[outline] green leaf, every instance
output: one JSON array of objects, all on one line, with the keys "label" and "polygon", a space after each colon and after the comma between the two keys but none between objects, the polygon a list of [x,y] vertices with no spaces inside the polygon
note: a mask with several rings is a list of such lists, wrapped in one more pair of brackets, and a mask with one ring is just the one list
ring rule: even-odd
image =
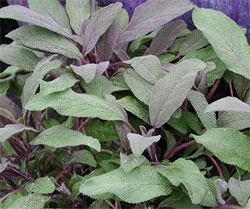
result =
[{"label": "green leaf", "polygon": [[155,84],[150,102],[149,109],[150,119],[151,123],[154,127],[158,128],[167,122],[176,110],[181,106],[192,87],[194,83],[196,76],[198,72],[206,67],[205,63],[197,59],[189,59],[191,60],[186,60],[174,66],[171,70],[166,76],[162,78]]},{"label": "green leaf", "polygon": [[[205,178],[201,173],[199,169],[195,163],[190,160],[186,160],[182,158],[180,158],[174,162],[169,164],[169,166],[160,166],[158,167],[158,171],[164,176],[169,179],[169,180],[173,185],[178,186],[182,183],[188,191],[188,193],[191,199],[193,204],[202,204],[202,202],[205,196],[209,196],[213,195],[209,193],[209,188],[207,182]],[[214,203],[216,203],[215,201],[214,199]]]},{"label": "green leaf", "polygon": [[201,127],[200,122],[196,116],[191,112],[184,112],[182,113],[187,125],[198,134],[201,134]]},{"label": "green leaf", "polygon": [[125,173],[127,173],[131,172],[134,168],[138,167],[147,160],[144,156],[138,157],[130,157],[124,154],[120,153],[121,165],[121,166]]},{"label": "green leaf", "polygon": [[69,162],[67,163],[73,163],[78,162],[76,163],[81,163],[94,167],[96,167],[97,164],[95,159],[93,155],[87,150],[82,150],[80,151],[76,151],[72,154]]},{"label": "green leaf", "polygon": [[76,33],[76,34],[80,35],[81,24],[83,20],[88,19],[90,15],[90,1],[86,0],[67,0],[66,3],[66,10],[68,14],[70,20],[70,24],[73,29]]},{"label": "green leaf", "polygon": [[[140,76],[133,70],[128,68],[124,74],[124,78],[126,83],[129,87],[134,95],[141,101],[146,104],[149,105],[152,92],[153,85],[149,82],[145,80]],[[122,70],[124,70],[123,68]]]},{"label": "green leaf", "polygon": [[250,197],[250,180],[242,181],[236,180],[235,178],[231,177],[228,183],[229,190],[232,196],[234,196],[240,205],[243,206],[247,203],[247,201]]},{"label": "green leaf", "polygon": [[40,61],[36,66],[33,73],[26,81],[23,89],[22,98],[22,104],[24,108],[27,103],[27,102],[31,100],[35,94],[39,85],[39,80],[43,78],[47,73],[61,66],[61,61],[57,60],[53,61],[50,61],[56,56],[54,55],[53,55]]},{"label": "green leaf", "polygon": [[132,96],[126,96],[119,100],[116,101],[124,108],[128,111],[132,113],[137,116],[137,117],[141,119],[148,124],[150,124],[149,115],[149,111],[147,106]]},{"label": "green leaf", "polygon": [[[30,24],[39,26],[47,29],[62,35],[68,38],[73,39],[74,39],[74,36],[62,27],[59,23],[46,13],[27,8],[23,6],[15,5],[9,5],[11,6],[4,7],[0,9],[0,18],[14,19],[15,20],[30,23]],[[46,6],[48,6],[47,3]]]},{"label": "green leaf", "polygon": [[16,43],[35,50],[39,50],[63,55],[66,57],[75,59],[79,59],[83,57],[82,55],[76,46],[61,35],[60,35],[56,33],[40,27],[32,25],[31,26],[27,25],[26,25],[8,33],[6,36],[7,37],[15,41]]},{"label": "green leaf", "polygon": [[50,107],[56,110],[59,114],[67,116],[82,117],[90,117],[94,118],[97,117],[104,120],[125,120],[125,119],[119,108],[118,108],[113,104],[103,99],[98,98],[97,96],[85,94],[79,94],[70,89],[63,92],[58,92],[45,96],[41,94],[36,95],[33,99],[29,101],[25,108],[27,110],[36,111],[40,111]]},{"label": "green leaf", "polygon": [[61,26],[68,32],[71,33],[71,30],[68,16],[63,6],[62,6],[58,0],[42,0],[44,1],[36,0],[28,0],[29,8],[35,10],[46,13],[56,21]]},{"label": "green leaf", "polygon": [[142,78],[151,83],[154,84],[161,78],[165,75],[161,68],[161,64],[159,58],[153,55],[148,55],[146,56],[136,57],[131,60],[125,61],[125,63],[130,64],[133,68]]},{"label": "green leaf", "polygon": [[63,125],[57,125],[59,126],[54,126],[51,128],[47,129],[34,138],[31,143],[33,145],[38,145],[43,144],[41,145],[46,145],[58,148],[69,146],[87,145],[97,150],[98,151],[100,151],[101,147],[101,146],[98,140],[92,137],[84,135],[84,134],[79,131],[68,129]]},{"label": "green leaf", "polygon": [[110,193],[116,195],[122,200],[129,203],[137,203],[146,201],[159,196],[168,195],[172,192],[172,189],[170,188],[168,180],[163,177],[158,173],[154,167],[148,166],[142,166],[135,169],[129,173],[125,173],[121,168],[99,176],[90,179],[81,184],[80,188],[80,192],[91,197],[95,197],[95,195],[101,195],[106,193]]},{"label": "green leaf", "polygon": [[144,151],[144,150],[150,146],[154,143],[159,141],[161,137],[160,135],[156,136],[147,137],[136,134],[130,133],[128,133],[127,136],[128,139],[130,144],[131,149],[134,155],[137,157],[141,156],[141,155]]},{"label": "green leaf", "polygon": [[250,171],[250,158],[249,154],[250,146],[250,138],[240,132],[231,129],[225,128],[214,128],[216,129],[211,129],[207,130],[202,136],[191,135],[196,141],[204,146],[212,152],[213,152],[215,156],[219,158],[222,162],[233,165],[236,165],[241,168],[245,170]]},{"label": "green leaf", "polygon": [[39,194],[48,194],[53,193],[55,189],[55,185],[54,184],[50,179],[49,177],[40,177],[42,178],[37,178],[35,182],[31,183],[25,185],[25,189],[29,192],[31,192]]},{"label": "green leaf", "polygon": [[41,80],[40,83],[40,90],[41,94],[45,96],[53,93],[58,92],[64,91],[70,88],[75,85],[78,81],[71,73],[65,73],[63,74],[54,80],[49,82],[48,82]]},{"label": "green leaf", "polygon": [[50,200],[50,197],[37,194],[29,194],[29,195],[22,197],[18,199],[11,205],[9,209],[27,209],[25,208],[32,209],[43,209],[46,202]]},{"label": "green leaf", "polygon": [[237,24],[227,16],[221,12],[216,11],[211,9],[205,9],[195,8],[193,12],[193,21],[195,25],[204,35],[208,40],[214,49],[219,58],[224,62],[229,70],[241,75],[249,79],[250,79],[250,49],[246,38]]},{"label": "green leaf", "polygon": [[5,45],[1,45],[0,48],[0,60],[5,63],[19,67],[27,71],[33,71],[36,65],[40,60],[34,53],[26,49],[19,46]]},{"label": "green leaf", "polygon": [[244,77],[238,74],[234,74],[233,83],[235,89],[237,94],[241,100],[242,99],[243,99],[245,95],[250,87],[250,81]]},{"label": "green leaf", "polygon": [[[98,206],[98,209],[110,209],[110,207],[104,200],[99,208]],[[89,209],[96,209],[97,205],[99,204],[100,200],[97,200],[93,202],[89,207]]]},{"label": "green leaf", "polygon": [[[94,13],[91,17],[83,35],[84,39],[83,49],[82,51],[85,57],[93,48],[94,48],[100,36],[104,34],[113,22],[116,16],[122,8],[122,4],[120,2],[116,2],[118,3],[110,4],[109,6],[102,8]],[[102,23],[106,22],[105,23],[105,24]]]}]

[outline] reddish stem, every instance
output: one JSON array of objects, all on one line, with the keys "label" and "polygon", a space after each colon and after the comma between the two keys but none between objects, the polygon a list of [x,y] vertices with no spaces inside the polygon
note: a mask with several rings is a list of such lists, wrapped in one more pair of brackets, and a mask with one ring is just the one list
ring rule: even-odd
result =
[{"label": "reddish stem", "polygon": [[100,200],[98,204],[95,208],[95,209],[99,209],[102,204],[104,200]]},{"label": "reddish stem", "polygon": [[151,165],[161,165],[168,166],[168,164],[159,162],[150,162]]},{"label": "reddish stem", "polygon": [[77,130],[79,131],[80,130],[88,123],[92,120],[94,119],[92,118],[90,118],[90,117],[86,119]]},{"label": "reddish stem", "polygon": [[132,125],[127,121],[124,122],[127,126],[133,133],[138,134],[138,133]]},{"label": "reddish stem", "polygon": [[108,67],[107,70],[107,71],[111,69],[123,66],[129,66],[129,64],[121,62],[120,62],[113,64]]},{"label": "reddish stem", "polygon": [[83,58],[81,58],[82,65],[83,64],[90,64]]},{"label": "reddish stem", "polygon": [[202,153],[209,158],[215,166],[218,172],[220,177],[224,179],[224,177],[220,168],[218,164],[214,158],[212,156],[205,152]]},{"label": "reddish stem", "polygon": [[143,56],[146,56],[148,54],[149,50],[149,48],[144,52]]},{"label": "reddish stem", "polygon": [[229,83],[230,93],[233,98],[234,96],[233,87],[232,86],[232,82]]},{"label": "reddish stem", "polygon": [[0,112],[0,116],[3,117],[8,120],[14,124],[22,124],[16,120],[9,117],[1,113]]},{"label": "reddish stem", "polygon": [[218,87],[220,83],[221,79],[218,79],[215,83],[213,87],[209,93],[206,98],[207,100],[208,101],[209,101]]},{"label": "reddish stem", "polygon": [[111,206],[111,208],[115,209],[115,207],[109,200],[105,200],[106,203]]}]

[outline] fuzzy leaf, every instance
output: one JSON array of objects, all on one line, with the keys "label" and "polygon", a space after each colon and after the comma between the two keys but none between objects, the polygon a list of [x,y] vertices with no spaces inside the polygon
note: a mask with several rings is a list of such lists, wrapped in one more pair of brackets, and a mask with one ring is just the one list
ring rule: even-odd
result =
[{"label": "fuzzy leaf", "polygon": [[79,94],[70,89],[63,92],[57,92],[50,95],[44,96],[41,94],[36,95],[33,99],[29,101],[25,108],[25,109],[33,111],[40,111],[50,107],[56,110],[59,114],[67,116],[82,117],[93,117],[93,118],[97,117],[104,120],[125,120],[123,115],[119,109],[114,105],[108,102],[103,99],[98,98],[97,96],[85,94]]},{"label": "fuzzy leaf", "polygon": [[160,166],[158,167],[158,171],[164,176],[169,179],[169,180],[173,185],[178,186],[182,183],[188,191],[188,193],[191,199],[193,204],[201,204],[205,196],[210,196],[213,194],[209,193],[209,188],[207,182],[205,178],[201,173],[199,169],[195,163],[189,160],[186,160],[182,158],[180,158],[174,162],[169,164],[169,166]]},{"label": "fuzzy leaf", "polygon": [[225,201],[222,196],[222,195],[227,192],[228,188],[228,186],[227,182],[224,181],[220,179],[219,179],[215,181],[214,180],[214,184],[216,189],[216,198],[219,203],[223,205],[227,203]]},{"label": "fuzzy leaf", "polygon": [[15,19],[13,20],[21,21],[29,23],[33,25],[36,25],[47,29],[62,35],[68,38],[73,39],[74,39],[73,35],[68,32],[51,17],[48,14],[21,6],[17,5],[9,5],[11,6],[4,7],[0,9],[0,18]]},{"label": "fuzzy leaf", "polygon": [[243,99],[247,91],[250,87],[250,81],[244,77],[238,74],[235,74],[233,80],[233,84],[238,96],[239,96],[239,98]]},{"label": "fuzzy leaf", "polygon": [[40,177],[42,178],[37,178],[35,182],[27,184],[26,183],[25,190],[26,188],[27,192],[31,193],[32,191],[32,193],[43,194],[48,194],[53,193],[55,189],[55,185],[54,184],[50,179],[49,177]]},{"label": "fuzzy leaf", "polygon": [[161,29],[153,39],[148,52],[150,54],[157,56],[161,55],[164,51],[170,47],[180,32],[184,30],[187,26],[184,21],[177,21],[169,23]]},{"label": "fuzzy leaf", "polygon": [[48,30],[47,29],[32,25],[31,26],[27,25],[14,30],[5,36],[15,41],[16,43],[32,49],[45,51],[48,52],[64,55],[66,57],[75,59],[79,59],[83,57],[82,55],[76,46],[72,43],[62,36],[58,34]]},{"label": "fuzzy leaf", "polygon": [[144,156],[138,157],[130,157],[124,154],[120,153],[121,165],[121,166],[125,173],[127,173],[131,172],[134,168],[138,167],[147,160]]},{"label": "fuzzy leaf", "polygon": [[145,137],[137,134],[130,133],[126,135],[129,141],[131,149],[134,155],[137,157],[141,156],[141,155],[144,151],[144,150],[150,146],[154,143],[159,141],[161,137],[160,135],[156,136],[149,137]]},{"label": "fuzzy leaf", "polygon": [[234,196],[240,205],[243,206],[247,203],[247,201],[250,197],[250,180],[242,181],[236,180],[235,178],[231,177],[228,183],[229,190],[232,196]]},{"label": "fuzzy leaf", "polygon": [[172,190],[169,185],[169,182],[157,172],[155,168],[151,166],[142,166],[135,169],[129,173],[125,173],[121,168],[96,177],[94,177],[84,182],[80,187],[80,192],[91,197],[107,193],[115,194],[117,196],[122,200],[129,203],[137,203],[149,200],[150,199],[164,195],[169,195]]},{"label": "fuzzy leaf", "polygon": [[84,38],[83,50],[82,50],[85,57],[93,48],[94,48],[98,40],[107,30],[111,25],[113,23],[114,19],[122,7],[122,5],[119,1],[118,3],[112,4],[97,11],[91,16],[89,23],[87,26],[83,36]]},{"label": "fuzzy leaf", "polygon": [[193,12],[193,21],[195,25],[204,35],[208,40],[214,49],[219,58],[225,63],[229,70],[241,75],[250,80],[250,49],[246,38],[237,24],[227,16],[221,12],[216,11],[211,9],[203,9],[195,8]]},{"label": "fuzzy leaf", "polygon": [[69,162],[67,163],[81,163],[94,167],[96,167],[96,163],[97,164],[95,159],[93,155],[87,150],[82,150],[80,151],[76,151],[72,154]]},{"label": "fuzzy leaf", "polygon": [[162,70],[160,61],[158,57],[151,55],[147,55],[149,56],[136,57],[131,60],[125,61],[125,63],[130,64],[134,69],[142,78],[151,83],[154,84],[161,78],[165,75]]},{"label": "fuzzy leaf", "polygon": [[174,66],[172,70],[164,77],[159,80],[155,85],[153,89],[152,97],[150,101],[149,110],[151,123],[154,127],[158,128],[167,122],[176,110],[181,106],[192,87],[194,83],[195,78],[198,72],[206,67],[205,63],[197,59],[189,59],[191,60],[186,60]]},{"label": "fuzzy leaf", "polygon": [[219,158],[222,162],[233,165],[236,165],[241,168],[245,170],[250,171],[250,157],[249,153],[250,147],[250,138],[240,132],[231,129],[225,128],[214,128],[216,129],[211,129],[207,130],[202,136],[191,135],[196,141],[204,146],[212,152],[213,152],[215,156]]},{"label": "fuzzy leaf", "polygon": [[1,61],[10,65],[17,66],[24,70],[29,71],[33,71],[36,65],[40,60],[34,53],[30,51],[19,46],[3,45],[1,45],[0,48],[0,59]]},{"label": "fuzzy leaf", "polygon": [[59,126],[54,126],[51,128],[47,129],[34,138],[31,142],[32,145],[38,145],[43,144],[41,145],[46,145],[58,148],[69,146],[87,145],[97,150],[98,151],[100,151],[101,147],[101,146],[98,140],[88,136],[84,135],[79,131],[68,129],[63,125],[57,125]]},{"label": "fuzzy leaf", "polygon": [[216,117],[215,113],[205,113],[205,111],[208,106],[207,100],[203,94],[197,91],[191,90],[187,96],[187,98],[190,102],[194,108],[198,116],[205,127],[207,129],[213,128],[217,127],[216,121]]},{"label": "fuzzy leaf", "polygon": [[122,32],[118,38],[118,42],[128,42],[136,39],[150,32],[167,23],[177,17],[185,13],[193,8],[194,6],[190,1],[186,0],[177,0],[173,1],[159,0],[149,0],[142,4],[135,9],[133,16],[129,24],[124,32]]}]

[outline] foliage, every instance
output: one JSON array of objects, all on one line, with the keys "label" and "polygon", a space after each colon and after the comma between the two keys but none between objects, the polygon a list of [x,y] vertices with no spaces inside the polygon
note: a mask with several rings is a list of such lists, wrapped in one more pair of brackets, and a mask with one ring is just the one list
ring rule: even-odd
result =
[{"label": "foliage", "polygon": [[[188,0],[165,1],[167,0],[149,0],[137,7],[131,20],[120,2],[101,8],[92,0],[66,0],[65,10],[57,0],[46,1],[46,7],[39,0],[28,0],[29,8],[15,5],[0,9],[0,18],[7,18],[29,23],[5,35],[13,41],[11,45],[0,45],[0,60],[10,65],[5,71],[0,73],[0,175],[2,198],[0,208],[35,208],[128,208],[183,208],[198,209],[210,207],[215,209],[226,208],[247,208],[250,203],[250,153],[250,119],[249,89],[250,71],[250,49],[242,29],[232,20],[222,13],[214,10],[197,8]],[[193,9],[193,21],[197,29],[191,32],[184,21],[172,21],[177,17]],[[220,82],[228,87],[225,97],[218,92],[218,86]],[[13,96],[17,99],[19,106],[12,101]]]}]

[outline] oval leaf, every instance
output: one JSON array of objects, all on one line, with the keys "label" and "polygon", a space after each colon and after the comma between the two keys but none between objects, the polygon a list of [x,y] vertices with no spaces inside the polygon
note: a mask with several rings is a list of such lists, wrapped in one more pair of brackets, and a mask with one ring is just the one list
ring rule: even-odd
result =
[{"label": "oval leaf", "polygon": [[49,177],[44,177],[40,178],[37,178],[35,182],[28,184],[25,185],[25,189],[29,192],[31,192],[41,194],[46,194],[53,193],[55,189],[55,185],[54,184],[50,179]]}]

